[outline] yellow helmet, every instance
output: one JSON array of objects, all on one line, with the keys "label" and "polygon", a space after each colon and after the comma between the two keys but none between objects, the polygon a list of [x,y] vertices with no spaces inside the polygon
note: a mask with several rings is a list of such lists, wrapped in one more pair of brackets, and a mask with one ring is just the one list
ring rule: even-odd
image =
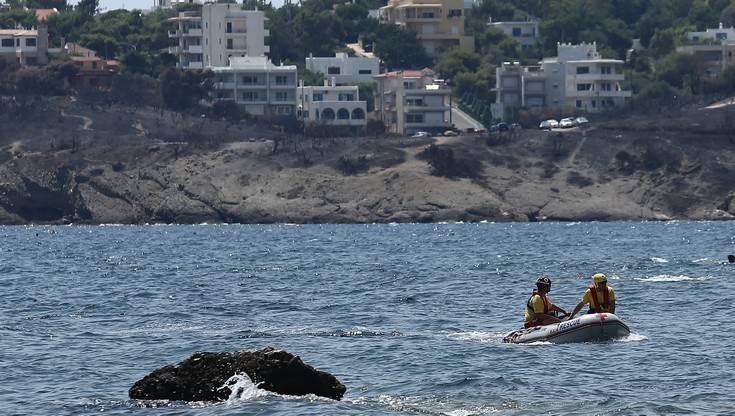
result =
[{"label": "yellow helmet", "polygon": [[596,285],[603,282],[607,282],[607,279],[605,274],[601,273],[597,273],[592,276],[592,278],[593,280]]}]

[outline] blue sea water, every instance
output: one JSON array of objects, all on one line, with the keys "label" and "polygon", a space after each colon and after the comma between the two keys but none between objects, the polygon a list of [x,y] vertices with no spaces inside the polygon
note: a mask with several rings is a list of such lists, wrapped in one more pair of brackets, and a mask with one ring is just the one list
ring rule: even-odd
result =
[{"label": "blue sea water", "polygon": [[[0,227],[0,415],[448,415],[452,416],[554,414],[582,415],[735,414],[735,362],[732,345],[735,265],[725,264],[727,254],[735,254],[735,222],[621,222],[607,223],[418,224],[414,225],[256,225]],[[299,355],[309,364],[335,374],[349,389],[341,402],[313,397],[288,397],[251,388],[223,403],[149,402],[128,399],[129,386],[156,368],[183,360],[196,350],[225,351],[260,348],[271,345]],[[605,272],[618,295],[618,314],[634,331],[630,338],[608,343],[515,345],[503,344],[501,335],[520,326],[525,303],[536,279],[541,273],[553,278],[552,301],[569,310],[576,304],[593,272]]]}]

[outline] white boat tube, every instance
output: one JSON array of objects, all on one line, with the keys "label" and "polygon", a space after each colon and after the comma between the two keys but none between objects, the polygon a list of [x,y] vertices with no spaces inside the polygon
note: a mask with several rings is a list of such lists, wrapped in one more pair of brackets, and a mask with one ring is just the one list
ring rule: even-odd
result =
[{"label": "white boat tube", "polygon": [[578,318],[558,323],[513,331],[504,336],[503,343],[522,343],[541,342],[562,343],[603,341],[626,337],[630,334],[630,329],[622,320],[612,313],[596,313],[583,315]]}]

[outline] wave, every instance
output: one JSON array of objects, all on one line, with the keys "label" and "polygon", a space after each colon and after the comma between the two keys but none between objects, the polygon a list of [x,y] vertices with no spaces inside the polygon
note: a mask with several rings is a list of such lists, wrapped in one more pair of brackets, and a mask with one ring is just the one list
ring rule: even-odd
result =
[{"label": "wave", "polygon": [[666,258],[656,257],[650,257],[650,260],[655,263],[669,263],[669,260],[665,259]]},{"label": "wave", "polygon": [[484,343],[497,343],[501,341],[505,333],[492,332],[482,331],[466,331],[464,332],[456,332],[448,333],[446,336],[451,339],[459,341],[470,341]]},{"label": "wave", "polygon": [[268,396],[270,394],[267,390],[261,389],[254,383],[252,381],[247,374],[241,373],[230,377],[218,390],[228,388],[232,391],[225,404],[229,406],[238,404],[244,401],[252,401],[252,400]]},{"label": "wave", "polygon": [[641,334],[631,332],[627,337],[616,340],[614,341],[617,342],[633,342],[644,341],[650,339],[646,336]]},{"label": "wave", "polygon": [[698,281],[709,280],[711,277],[692,277],[685,275],[672,275],[664,274],[650,277],[638,278],[633,279],[644,282],[671,282],[694,281]]}]

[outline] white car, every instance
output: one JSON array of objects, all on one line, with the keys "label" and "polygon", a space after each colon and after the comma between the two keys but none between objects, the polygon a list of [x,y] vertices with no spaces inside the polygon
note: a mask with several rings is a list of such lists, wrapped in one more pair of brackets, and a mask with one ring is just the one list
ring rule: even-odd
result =
[{"label": "white car", "polygon": [[577,126],[581,126],[585,125],[589,123],[589,120],[585,117],[578,117],[575,119],[575,123]]},{"label": "white car", "polygon": [[570,117],[571,118],[566,118],[562,119],[559,123],[559,127],[562,128],[570,128],[575,127],[575,119]]},{"label": "white car", "polygon": [[542,129],[546,129],[550,130],[559,126],[559,124],[556,120],[550,119],[549,120],[545,120],[540,123],[539,128]]},{"label": "white car", "polygon": [[425,131],[419,131],[417,132],[410,137],[414,138],[422,138],[429,137],[429,133]]}]

